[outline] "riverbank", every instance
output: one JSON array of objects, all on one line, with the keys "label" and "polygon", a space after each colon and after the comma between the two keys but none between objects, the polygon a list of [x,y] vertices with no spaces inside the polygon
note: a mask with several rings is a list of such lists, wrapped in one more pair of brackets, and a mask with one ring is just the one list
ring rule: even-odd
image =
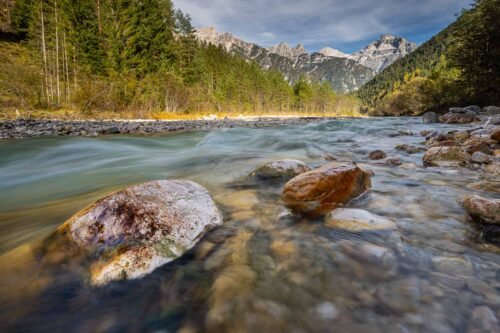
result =
[{"label": "riverbank", "polygon": [[80,120],[76,121],[56,120],[42,120],[24,119],[0,121],[0,139],[7,139],[22,138],[44,136],[82,136],[93,137],[102,135],[123,134],[128,134],[147,135],[181,131],[204,130],[241,127],[246,128],[255,128],[272,127],[290,125],[299,125],[314,122],[318,122],[327,120],[338,119],[333,117],[244,117],[235,119],[185,120]]}]

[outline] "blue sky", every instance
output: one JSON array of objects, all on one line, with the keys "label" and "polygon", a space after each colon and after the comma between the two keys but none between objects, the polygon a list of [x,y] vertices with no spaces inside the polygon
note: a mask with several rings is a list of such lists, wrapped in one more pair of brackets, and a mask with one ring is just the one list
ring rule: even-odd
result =
[{"label": "blue sky", "polygon": [[215,26],[219,31],[230,32],[245,40],[265,46],[270,46],[284,41],[292,45],[303,43],[308,51],[316,51],[327,46],[349,53],[357,50],[386,33],[402,36],[419,44],[427,40],[452,22],[460,9],[469,4],[472,0],[305,0],[174,0],[175,6],[192,16],[195,27]]}]

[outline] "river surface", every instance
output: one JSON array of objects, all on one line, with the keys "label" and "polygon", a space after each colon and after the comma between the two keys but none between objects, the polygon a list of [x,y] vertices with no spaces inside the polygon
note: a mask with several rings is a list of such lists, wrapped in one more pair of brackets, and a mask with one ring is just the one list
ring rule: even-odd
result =
[{"label": "river surface", "polygon": [[[422,145],[425,139],[417,134],[422,130],[464,128],[451,125],[423,124],[416,118],[381,118],[377,119],[337,120],[305,125],[257,129],[236,128],[155,136],[111,136],[94,138],[62,137],[0,141],[0,331],[5,332],[400,332],[499,332],[497,319],[500,315],[500,252],[498,247],[483,241],[479,232],[470,224],[457,201],[462,195],[473,193],[495,198],[497,194],[468,189],[467,185],[480,180],[479,173],[466,169],[422,168],[422,153],[410,155],[394,149],[395,145],[403,143]],[[125,186],[150,180],[179,178],[196,181],[208,189],[224,214],[224,225],[210,233],[193,249],[177,260],[160,268],[143,279],[117,282],[101,288],[90,287],[79,266],[68,262],[56,269],[40,267],[35,248],[69,217],[95,200]],[[286,158],[299,159],[314,167],[325,164],[326,153],[341,159],[351,159],[374,172],[371,192],[347,204],[394,220],[400,231],[389,233],[351,233],[330,228],[321,220],[290,219],[279,199],[282,185],[240,186],[246,175],[266,162]],[[390,156],[399,156],[406,166],[396,167],[370,162],[366,156],[374,149],[382,149]],[[397,130],[411,131],[417,135],[392,136]]]}]

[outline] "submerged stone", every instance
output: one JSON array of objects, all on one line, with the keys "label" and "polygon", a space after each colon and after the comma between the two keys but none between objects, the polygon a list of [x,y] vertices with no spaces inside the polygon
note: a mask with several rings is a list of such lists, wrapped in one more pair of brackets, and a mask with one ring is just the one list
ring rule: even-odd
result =
[{"label": "submerged stone", "polygon": [[383,159],[387,156],[385,152],[381,150],[376,150],[369,153],[369,159],[374,160],[378,160]]},{"label": "submerged stone", "polygon": [[386,218],[376,215],[364,210],[358,209],[338,208],[328,214],[326,218],[326,225],[335,228],[351,231],[380,231],[397,230],[397,226],[396,223]]},{"label": "submerged stone", "polygon": [[318,215],[323,214],[340,205],[348,202],[352,199],[359,196],[368,190],[371,186],[371,182],[369,174],[353,163],[345,162],[332,162],[312,171],[304,173],[292,179],[285,185],[282,197],[284,203],[292,209],[299,212],[314,215]]},{"label": "submerged stone", "polygon": [[117,192],[97,201],[75,215],[57,230],[59,234],[63,234],[82,249],[100,254],[100,261],[92,266],[91,282],[96,285],[102,285],[114,280],[140,278],[151,272],[156,268],[175,259],[194,246],[207,231],[222,223],[221,215],[206,189],[194,182],[181,180],[160,180],[129,187]]},{"label": "submerged stone", "polygon": [[403,151],[409,154],[415,154],[421,152],[426,150],[424,148],[420,148],[412,145],[406,144],[401,144],[396,146],[395,145],[395,149]]},{"label": "submerged stone", "polygon": [[257,169],[250,174],[251,177],[255,177],[264,180],[288,180],[298,175],[311,170],[304,162],[298,160],[288,159],[279,160],[267,163],[261,167]]}]

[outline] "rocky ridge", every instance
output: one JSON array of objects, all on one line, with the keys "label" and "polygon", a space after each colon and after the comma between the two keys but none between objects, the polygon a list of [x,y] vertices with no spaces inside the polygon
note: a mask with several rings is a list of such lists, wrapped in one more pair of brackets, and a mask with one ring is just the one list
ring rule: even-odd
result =
[{"label": "rocky ridge", "polygon": [[219,33],[212,27],[197,29],[196,35],[199,40],[208,43],[221,46],[229,52],[257,62],[265,69],[275,69],[281,72],[289,82],[294,82],[302,75],[306,75],[313,80],[329,82],[334,90],[341,92],[351,92],[356,90],[379,72],[395,61],[416,49],[416,44],[408,41],[403,38],[390,35],[384,35],[378,40],[373,42],[364,48],[350,55],[329,47],[324,48],[317,52],[309,53],[305,50],[304,46],[300,44],[293,48],[284,42],[269,48],[265,48],[253,43],[242,40],[229,33]]}]

